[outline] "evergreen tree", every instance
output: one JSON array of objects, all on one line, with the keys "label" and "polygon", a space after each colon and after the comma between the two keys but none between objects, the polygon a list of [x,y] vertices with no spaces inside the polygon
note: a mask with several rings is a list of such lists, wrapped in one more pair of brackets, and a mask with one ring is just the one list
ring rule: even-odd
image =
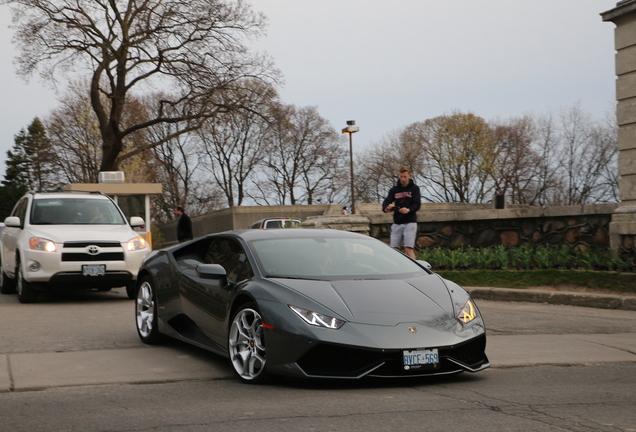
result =
[{"label": "evergreen tree", "polygon": [[[0,186],[0,217],[4,220],[10,213],[16,203],[22,195],[28,191],[26,169],[26,160],[19,147],[16,143],[12,150],[7,151],[6,169],[2,186]],[[24,133],[24,129],[20,133]]]},{"label": "evergreen tree", "polygon": [[50,179],[51,171],[51,153],[50,144],[43,123],[36,117],[26,129],[22,129],[14,138],[15,143],[12,149],[7,152],[6,169],[0,192],[0,216],[2,220],[9,215],[15,204],[21,196],[29,190],[45,190],[52,186]]},{"label": "evergreen tree", "polygon": [[23,131],[15,138],[16,146],[19,146],[23,155],[24,155],[27,181],[27,186],[29,190],[46,190],[52,188],[51,175],[52,171],[51,164],[52,159],[51,148],[51,144],[43,124],[37,116],[28,127],[26,133]]}]

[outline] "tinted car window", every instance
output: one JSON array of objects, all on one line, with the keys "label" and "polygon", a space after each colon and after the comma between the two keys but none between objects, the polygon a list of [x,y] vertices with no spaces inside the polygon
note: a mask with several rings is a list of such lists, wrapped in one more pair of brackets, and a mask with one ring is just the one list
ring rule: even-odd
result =
[{"label": "tinted car window", "polygon": [[226,271],[228,279],[234,281],[238,281],[252,277],[253,273],[248,261],[244,250],[238,242],[232,239],[223,238],[213,239],[205,256],[204,261],[211,264],[220,264]]},{"label": "tinted car window", "polygon": [[24,224],[25,219],[26,215],[26,211],[28,202],[28,198],[22,198],[15,207],[11,215],[19,217],[22,224]]}]

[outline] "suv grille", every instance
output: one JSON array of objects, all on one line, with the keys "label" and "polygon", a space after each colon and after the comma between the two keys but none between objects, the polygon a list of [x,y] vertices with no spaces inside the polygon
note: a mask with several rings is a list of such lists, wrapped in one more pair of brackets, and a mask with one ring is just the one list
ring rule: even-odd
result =
[{"label": "suv grille", "polygon": [[94,261],[124,261],[124,254],[120,252],[108,252],[106,253],[101,253],[96,255],[92,255],[85,253],[62,253],[62,261],[69,262]]},{"label": "suv grille", "polygon": [[117,242],[111,242],[99,241],[95,242],[85,241],[75,241],[71,242],[65,242],[63,248],[82,249],[92,246],[96,246],[100,248],[100,253],[94,254],[90,254],[84,250],[62,253],[62,261],[67,262],[83,262],[106,261],[124,261],[125,257],[123,252],[121,243]]},{"label": "suv grille", "polygon": [[105,247],[121,247],[121,243],[117,242],[93,242],[81,241],[83,242],[77,241],[73,241],[69,242],[65,242],[63,246],[65,248],[78,248],[87,247],[92,245],[104,248]]}]

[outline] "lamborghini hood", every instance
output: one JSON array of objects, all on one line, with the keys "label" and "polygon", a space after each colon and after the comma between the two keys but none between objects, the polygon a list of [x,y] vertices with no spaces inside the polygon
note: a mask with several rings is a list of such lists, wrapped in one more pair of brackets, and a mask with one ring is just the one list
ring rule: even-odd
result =
[{"label": "lamborghini hood", "polygon": [[364,280],[320,281],[276,279],[277,281],[327,308],[348,321],[364,324],[393,326],[405,322],[421,322],[443,317],[448,318],[454,316],[451,296],[443,280],[434,274],[408,279]]}]

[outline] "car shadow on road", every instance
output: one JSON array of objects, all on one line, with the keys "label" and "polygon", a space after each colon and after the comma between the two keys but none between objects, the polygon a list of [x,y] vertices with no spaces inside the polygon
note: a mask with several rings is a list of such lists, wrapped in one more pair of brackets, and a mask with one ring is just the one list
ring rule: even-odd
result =
[{"label": "car shadow on road", "polygon": [[125,288],[116,288],[109,291],[101,291],[94,289],[70,290],[66,289],[62,290],[57,290],[43,291],[38,293],[37,303],[71,303],[92,302],[96,303],[101,302],[117,302],[124,301],[132,303],[132,300],[128,298]]},{"label": "car shadow on road", "polygon": [[299,388],[315,390],[334,390],[346,388],[355,390],[360,389],[394,388],[401,388],[415,386],[436,386],[448,384],[464,384],[477,383],[485,378],[483,374],[457,373],[459,374],[437,376],[421,377],[381,378],[370,377],[359,379],[301,379],[282,377],[276,377],[273,384],[290,388]]}]

